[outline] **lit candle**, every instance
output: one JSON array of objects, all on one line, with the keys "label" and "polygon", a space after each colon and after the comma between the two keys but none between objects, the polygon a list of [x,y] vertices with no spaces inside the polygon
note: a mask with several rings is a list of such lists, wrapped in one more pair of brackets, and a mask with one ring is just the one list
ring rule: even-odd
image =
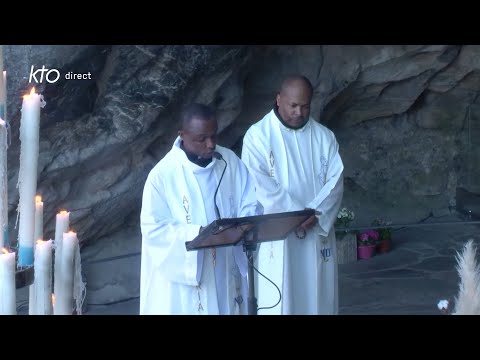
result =
[{"label": "lit candle", "polygon": [[6,102],[7,98],[6,93],[6,73],[4,70],[3,48],[3,47],[4,46],[0,45],[0,72],[3,76],[0,77],[0,117],[4,120],[6,120]]},{"label": "lit candle", "polygon": [[7,241],[6,237],[7,233],[6,232],[8,221],[8,184],[7,161],[7,133],[6,124],[4,120],[0,119],[0,197],[1,195],[0,204],[0,248],[2,248],[6,245]]},{"label": "lit candle", "polygon": [[1,198],[0,203],[0,248],[2,248],[8,244],[8,189],[7,156],[7,150],[8,146],[7,139],[7,125],[6,120],[7,98],[6,71],[4,71],[3,46],[0,44],[0,74],[4,75],[0,77],[0,194]]},{"label": "lit candle", "polygon": [[75,262],[74,264],[76,250],[79,245],[77,235],[75,232],[70,231],[63,234],[63,240],[60,265],[60,271],[55,278],[55,298],[54,315],[72,315],[73,309],[74,274]]},{"label": "lit candle", "polygon": [[35,198],[35,226],[34,237],[35,241],[40,240],[38,239],[43,239],[43,206],[42,197],[38,194]]},{"label": "lit candle", "polygon": [[34,265],[35,278],[34,282],[33,297],[34,300],[30,302],[32,309],[28,314],[37,315],[51,315],[53,311],[52,296],[52,252],[53,240],[44,241],[42,240],[37,240],[35,248]]},{"label": "lit candle", "polygon": [[34,252],[33,246],[34,242],[35,210],[35,195],[37,187],[37,174],[39,147],[39,130],[40,108],[44,106],[43,99],[41,95],[35,93],[35,89],[33,87],[31,93],[23,97],[22,114],[20,128],[20,139],[21,143],[20,156],[20,166],[18,184],[20,197],[19,200],[19,214],[20,212],[18,239],[19,246],[18,251],[18,266],[29,266],[33,264]]},{"label": "lit candle", "polygon": [[[54,243],[54,279],[59,278],[61,270],[61,257],[63,238],[64,233],[68,232],[69,226],[69,212],[64,210],[63,210],[56,214],[56,218],[55,236]],[[58,282],[54,280],[54,293],[57,294],[57,288]]]},{"label": "lit candle", "polygon": [[55,243],[61,246],[62,241],[63,237],[63,233],[68,232],[69,224],[69,212],[65,210],[63,210],[56,214],[55,240]]},{"label": "lit candle", "polygon": [[[3,98],[4,104],[4,111],[2,119],[5,121],[6,129],[6,142],[5,159],[7,156],[7,152],[9,144],[8,135],[7,111],[7,88],[6,75],[6,71],[3,71],[3,86],[4,100]],[[8,240],[8,184],[9,183],[5,182],[5,195],[3,199],[5,205],[6,211],[4,221],[5,219],[3,230],[3,232],[1,228],[0,229],[3,233],[3,243],[6,248],[9,245]],[[5,161],[6,165],[5,170],[5,174],[9,174],[7,172],[8,165],[7,167],[7,161]]]},{"label": "lit candle", "polygon": [[15,260],[15,252],[9,252],[4,247],[3,252],[0,256],[0,315],[16,315],[16,286],[15,273],[16,269]]}]

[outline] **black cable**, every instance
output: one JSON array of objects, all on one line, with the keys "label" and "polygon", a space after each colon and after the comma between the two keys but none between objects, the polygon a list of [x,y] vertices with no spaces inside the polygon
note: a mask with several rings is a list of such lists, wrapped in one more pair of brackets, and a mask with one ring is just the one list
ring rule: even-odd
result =
[{"label": "black cable", "polygon": [[251,265],[254,270],[268,281],[274,285],[277,290],[279,294],[279,299],[277,303],[275,305],[267,307],[257,307],[257,311],[260,310],[266,309],[270,309],[276,307],[281,301],[282,297],[281,292],[278,286],[271,280],[266,276],[259,271],[253,264],[253,260],[249,259],[248,259]]},{"label": "black cable", "polygon": [[[219,153],[216,152],[216,154],[218,154],[219,158],[224,161],[225,165],[221,176],[215,192],[214,195],[214,202],[216,215],[217,219],[221,219],[218,207],[216,202],[216,198],[218,190],[226,170],[227,166],[228,166],[227,163]],[[214,156],[217,157],[217,156],[218,155]]]}]

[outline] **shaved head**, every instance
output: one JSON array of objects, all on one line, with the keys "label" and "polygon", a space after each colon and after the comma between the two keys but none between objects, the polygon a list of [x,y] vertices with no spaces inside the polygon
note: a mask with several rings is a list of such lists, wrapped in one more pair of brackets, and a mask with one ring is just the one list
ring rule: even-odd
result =
[{"label": "shaved head", "polygon": [[283,81],[281,85],[280,90],[276,98],[276,104],[282,121],[289,127],[293,129],[298,129],[304,126],[308,122],[310,113],[310,105],[313,94],[313,87],[310,81],[305,76],[299,75],[288,75]]},{"label": "shaved head", "polygon": [[279,93],[284,93],[286,92],[293,87],[302,87],[309,91],[311,97],[313,94],[313,87],[309,79],[302,75],[294,74],[287,76],[283,81],[281,85]]}]

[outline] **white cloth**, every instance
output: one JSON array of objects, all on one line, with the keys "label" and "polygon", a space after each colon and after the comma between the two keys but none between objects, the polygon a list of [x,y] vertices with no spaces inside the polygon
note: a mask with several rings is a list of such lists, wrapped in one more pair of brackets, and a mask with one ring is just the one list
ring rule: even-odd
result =
[{"label": "white cloth", "polygon": [[[305,239],[298,239],[294,233],[284,240],[261,243],[257,254],[258,270],[278,285],[282,293],[281,303],[272,309],[259,310],[257,314],[338,314],[338,292],[336,246],[335,232],[333,226],[343,198],[343,164],[338,151],[339,147],[334,135],[331,131],[311,118],[303,128],[295,130],[283,126],[273,110],[261,120],[250,127],[243,140],[242,159],[255,180],[257,199],[263,205],[265,214],[302,210],[308,207],[320,211],[318,225],[308,231]],[[255,284],[259,308],[273,306],[279,299],[278,290],[269,282],[262,277],[256,275]]]},{"label": "white cloth", "polygon": [[[193,240],[198,234],[201,226],[206,226],[216,219],[215,208],[213,200],[215,190],[225,166],[223,161],[215,159],[204,168],[189,161],[184,151],[179,146],[181,138],[177,138],[172,148],[166,155],[149,173],[144,188],[141,215],[142,247],[140,301],[140,314],[237,314],[246,313],[247,300],[244,295],[242,306],[238,304],[237,298],[245,289],[247,270],[247,260],[242,246],[216,248],[215,267],[211,249],[195,251],[186,251],[185,242]],[[217,145],[216,150],[222,155],[228,165],[218,191],[216,199],[221,218],[257,215],[257,203],[252,179],[243,162],[230,150]]]}]

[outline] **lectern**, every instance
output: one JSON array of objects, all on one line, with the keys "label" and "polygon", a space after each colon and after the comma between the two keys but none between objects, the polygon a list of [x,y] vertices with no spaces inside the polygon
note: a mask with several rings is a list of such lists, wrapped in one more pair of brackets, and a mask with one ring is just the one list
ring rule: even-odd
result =
[{"label": "lectern", "polygon": [[194,240],[185,242],[187,251],[219,247],[224,246],[232,246],[242,244],[248,260],[248,284],[249,288],[248,309],[248,315],[257,315],[257,300],[255,296],[254,285],[254,275],[253,254],[257,247],[257,243],[284,239],[301,224],[310,217],[316,213],[313,209],[279,213],[264,215],[235,218],[226,218],[215,220],[202,230],[202,231]]}]

